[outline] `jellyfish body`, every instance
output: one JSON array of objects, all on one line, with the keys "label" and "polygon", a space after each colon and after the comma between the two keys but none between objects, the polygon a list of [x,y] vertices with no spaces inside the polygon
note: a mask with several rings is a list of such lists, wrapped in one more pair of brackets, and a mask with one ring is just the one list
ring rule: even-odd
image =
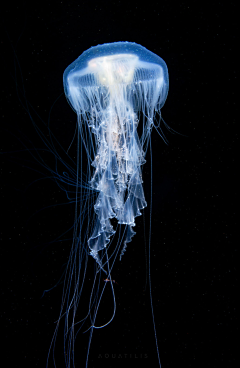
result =
[{"label": "jellyfish body", "polygon": [[111,219],[115,218],[119,224],[126,224],[125,235],[122,247],[121,257],[134,234],[135,218],[141,215],[141,211],[146,205],[142,183],[142,166],[145,162],[145,157],[156,114],[161,118],[161,109],[166,99],[169,86],[167,66],[161,58],[140,45],[129,42],[116,42],[93,47],[86,51],[65,70],[63,78],[65,95],[78,118],[78,126],[83,142],[86,130],[93,135],[90,140],[84,143],[92,168],[89,186],[98,193],[94,208],[94,217],[87,242],[91,255],[102,269],[102,260],[101,251],[107,248],[112,236],[116,231],[111,223]]}]

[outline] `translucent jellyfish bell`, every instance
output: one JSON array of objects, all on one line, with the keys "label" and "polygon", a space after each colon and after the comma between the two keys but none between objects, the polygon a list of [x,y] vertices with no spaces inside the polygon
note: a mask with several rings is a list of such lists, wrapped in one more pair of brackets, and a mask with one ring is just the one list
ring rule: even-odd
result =
[{"label": "translucent jellyfish bell", "polygon": [[[117,42],[93,47],[86,51],[65,70],[63,78],[65,94],[71,106],[77,114],[79,130],[83,140],[85,136],[82,132],[89,128],[94,137],[85,143],[87,154],[92,160],[93,169],[89,186],[99,192],[94,208],[95,216],[94,226],[88,240],[90,252],[100,266],[102,265],[100,251],[106,249],[111,237],[115,232],[111,223],[111,218],[116,218],[119,224],[126,224],[126,233],[121,255],[134,234],[135,218],[141,214],[141,210],[146,206],[142,184],[142,170],[141,166],[145,161],[145,155],[156,113],[160,115],[160,111],[166,99],[168,91],[168,73],[166,64],[161,58],[140,45],[129,42]],[[137,129],[140,117],[141,117],[140,137]]]},{"label": "translucent jellyfish bell", "polygon": [[[148,95],[149,99],[148,103],[157,110],[161,109],[166,99],[169,87],[167,66],[161,58],[140,45],[129,42],[115,42],[115,43],[99,45],[91,48],[84,52],[65,70],[63,78],[65,94],[72,107],[77,113],[91,111],[90,99],[88,97],[89,92],[98,95],[104,93],[109,89],[113,90],[117,85],[128,86],[128,94],[131,89],[130,97],[134,97],[134,86],[137,87],[141,83],[151,85],[152,89]],[[143,107],[134,100],[133,109],[138,111]],[[137,96],[142,103],[143,96],[141,94]],[[142,91],[137,89],[135,92],[137,94]]]}]

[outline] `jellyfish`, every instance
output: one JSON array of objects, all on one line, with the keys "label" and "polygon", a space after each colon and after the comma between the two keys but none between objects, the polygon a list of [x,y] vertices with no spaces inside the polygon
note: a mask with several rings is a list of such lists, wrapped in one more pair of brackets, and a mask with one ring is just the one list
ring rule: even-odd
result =
[{"label": "jellyfish", "polygon": [[[126,256],[127,248],[132,241],[135,233],[134,229],[137,219],[147,205],[144,194],[142,174],[142,170],[153,127],[155,127],[164,140],[164,136],[160,128],[161,110],[167,97],[169,83],[167,66],[161,58],[141,45],[130,42],[115,42],[92,47],[84,52],[64,71],[63,80],[65,96],[77,116],[77,131],[79,142],[77,160],[76,189],[76,202],[73,245],[66,272],[62,305],[59,320],[64,316],[66,320],[65,324],[66,366],[70,366],[75,338],[74,332],[76,312],[80,299],[87,265],[86,258],[90,257],[95,264],[96,277],[93,283],[93,291],[90,297],[88,317],[91,321],[89,342],[94,329],[103,327],[112,321],[115,311],[107,323],[101,326],[95,324],[98,307],[102,296],[96,276],[103,272],[106,280],[112,282],[111,273],[115,260]],[[121,234],[115,239],[117,227],[121,228]],[[86,321],[86,317],[77,323],[81,325]],[[83,160],[83,149],[87,153]],[[115,241],[115,248],[111,245]]]},{"label": "jellyfish", "polygon": [[[141,211],[146,205],[142,183],[142,166],[145,162],[145,156],[155,118],[156,113],[160,114],[161,109],[166,99],[168,91],[168,75],[166,63],[159,57],[138,44],[127,42],[117,42],[93,47],[86,51],[65,70],[63,78],[65,94],[78,119],[78,127],[86,149],[88,158],[93,169],[89,185],[99,193],[94,207],[95,217],[91,233],[87,241],[91,255],[103,270],[102,251],[106,250],[111,238],[115,231],[111,223],[111,219],[115,218],[119,224],[126,225],[125,236],[120,256],[121,258],[134,234],[135,218],[141,215]],[[138,133],[139,117],[140,111],[143,115],[141,138]],[[85,131],[92,134],[90,146],[85,139]]]}]

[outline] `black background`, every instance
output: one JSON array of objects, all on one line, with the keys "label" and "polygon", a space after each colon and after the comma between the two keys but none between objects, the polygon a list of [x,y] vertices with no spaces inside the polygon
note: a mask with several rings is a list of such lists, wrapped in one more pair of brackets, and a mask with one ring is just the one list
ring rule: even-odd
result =
[{"label": "black background", "polygon": [[[114,41],[130,41],[138,43],[160,56],[166,61],[169,71],[170,86],[168,98],[162,110],[163,117],[169,126],[182,134],[168,134],[169,145],[165,144],[156,133],[152,131],[153,183],[151,270],[153,305],[162,367],[236,367],[236,266],[237,235],[236,228],[237,177],[236,156],[237,152],[236,103],[236,9],[231,2],[211,2],[210,6],[201,2],[150,1],[146,2],[70,1],[42,3],[20,1],[18,5],[7,1],[2,11],[1,122],[1,185],[2,189],[1,254],[1,313],[2,359],[7,367],[44,367],[60,308],[62,284],[42,296],[43,291],[55,285],[61,276],[71,248],[71,228],[74,217],[74,206],[68,203],[65,193],[50,178],[49,166],[54,171],[54,159],[34,128],[39,127],[48,143],[50,138],[46,123],[62,145],[57,151],[63,156],[74,136],[77,119],[63,95],[62,76],[64,69],[89,47]],[[137,219],[137,233],[120,263],[118,259],[111,277],[117,281],[115,288],[117,309],[115,319],[108,327],[94,331],[89,358],[89,368],[95,368],[102,364],[107,368],[125,365],[150,367],[158,365],[148,286],[146,288],[146,252],[144,243],[143,216]],[[102,324],[112,316],[113,305],[111,293],[108,288],[98,323]],[[88,333],[76,340],[77,367],[84,366]],[[150,202],[150,154],[144,168],[144,188],[148,205]],[[63,367],[61,329],[56,354],[57,367]],[[149,205],[145,210],[146,229],[149,228]],[[71,157],[76,159],[73,143]],[[54,366],[50,358],[49,368]]]}]

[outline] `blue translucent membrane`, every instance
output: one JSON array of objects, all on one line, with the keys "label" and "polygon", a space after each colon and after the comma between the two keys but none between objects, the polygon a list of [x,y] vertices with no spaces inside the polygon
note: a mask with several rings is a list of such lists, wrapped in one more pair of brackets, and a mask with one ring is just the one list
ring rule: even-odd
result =
[{"label": "blue translucent membrane", "polygon": [[[92,132],[92,138],[84,144],[88,154],[91,158],[91,164],[93,168],[90,186],[99,193],[94,208],[95,214],[94,225],[88,241],[90,253],[102,268],[102,264],[99,252],[106,247],[115,231],[111,223],[111,219],[116,218],[119,224],[127,225],[126,233],[121,255],[134,234],[135,218],[141,215],[141,211],[146,205],[142,184],[142,166],[145,161],[145,156],[152,128],[157,112],[160,120],[160,111],[166,99],[168,91],[168,73],[166,64],[161,58],[140,45],[128,42],[117,42],[93,47],[86,51],[65,70],[63,78],[65,94],[71,106],[77,114],[80,133],[83,140],[85,128]],[[141,134],[139,139],[138,124],[141,113],[142,118],[140,130]]]}]

